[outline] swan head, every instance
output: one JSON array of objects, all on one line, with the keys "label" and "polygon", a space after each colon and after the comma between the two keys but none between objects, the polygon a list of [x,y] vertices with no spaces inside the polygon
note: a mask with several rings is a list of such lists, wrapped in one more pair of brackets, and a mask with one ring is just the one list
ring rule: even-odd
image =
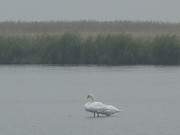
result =
[{"label": "swan head", "polygon": [[90,100],[92,103],[94,100],[94,98],[92,94],[90,94],[87,96],[87,100]]}]

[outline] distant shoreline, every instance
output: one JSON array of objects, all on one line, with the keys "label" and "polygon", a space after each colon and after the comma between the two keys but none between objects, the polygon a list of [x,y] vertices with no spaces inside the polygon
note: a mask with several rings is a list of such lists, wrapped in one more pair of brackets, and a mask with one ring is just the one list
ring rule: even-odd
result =
[{"label": "distant shoreline", "polygon": [[102,22],[98,21],[40,21],[35,22],[11,21],[6,21],[4,22],[0,22],[0,36],[28,36],[49,34],[54,35],[62,35],[65,33],[78,33],[85,38],[89,36],[96,36],[100,34],[108,35],[109,34],[113,35],[122,34],[130,34],[135,37],[146,38],[151,38],[160,35],[172,34],[178,36],[176,37],[180,37],[180,23],[159,22],[143,21],[106,21]]}]

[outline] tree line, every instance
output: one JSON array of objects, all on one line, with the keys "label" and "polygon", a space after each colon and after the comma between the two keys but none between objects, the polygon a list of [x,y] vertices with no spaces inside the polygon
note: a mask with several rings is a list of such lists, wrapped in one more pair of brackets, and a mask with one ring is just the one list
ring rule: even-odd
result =
[{"label": "tree line", "polygon": [[7,21],[5,22],[0,22],[0,35],[12,36],[21,35],[42,34],[42,33],[59,34],[75,32],[82,33],[84,37],[85,36],[93,35],[97,35],[101,33],[108,34],[112,34],[127,33],[131,34],[136,37],[153,37],[156,35],[166,34],[168,33],[175,34],[180,37],[180,23],[172,23],[144,21],[114,21],[106,21],[102,22],[94,21],[47,21],[28,22],[18,21],[17,22],[13,21]]},{"label": "tree line", "polygon": [[180,64],[180,40],[174,35],[165,35],[157,36],[153,38],[136,38],[132,36],[127,34],[105,35],[101,34],[97,36],[90,36],[84,39],[80,34],[74,33],[66,33],[62,35],[49,35],[23,36],[0,36],[0,64],[44,64],[77,65],[127,65],[176,65]]}]

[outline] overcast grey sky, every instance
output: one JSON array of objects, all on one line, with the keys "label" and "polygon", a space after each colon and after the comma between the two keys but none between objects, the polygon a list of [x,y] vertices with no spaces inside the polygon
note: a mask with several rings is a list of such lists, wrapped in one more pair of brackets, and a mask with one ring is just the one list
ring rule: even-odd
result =
[{"label": "overcast grey sky", "polygon": [[161,21],[176,22],[180,22],[180,0],[0,0],[0,21],[14,20],[29,21],[41,21],[48,20],[46,21],[55,20],[96,20],[101,21],[122,20],[132,20],[139,21],[137,20],[146,21],[144,20],[153,21]]}]

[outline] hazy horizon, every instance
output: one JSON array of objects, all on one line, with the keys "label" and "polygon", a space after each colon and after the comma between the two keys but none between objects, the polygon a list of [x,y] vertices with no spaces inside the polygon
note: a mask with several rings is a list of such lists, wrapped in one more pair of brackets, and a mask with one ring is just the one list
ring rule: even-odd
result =
[{"label": "hazy horizon", "polygon": [[160,0],[138,0],[134,1],[128,0],[113,0],[109,1],[105,0],[90,0],[92,1],[84,0],[73,0],[75,1],[67,0],[30,0],[32,1],[26,0],[18,0],[14,1],[8,0],[1,0],[0,11],[0,21],[58,21],[74,21],[85,20],[108,21],[120,20],[137,21],[151,21],[174,22],[180,22],[180,18],[177,17],[180,11],[179,4],[180,6],[180,1],[176,0],[166,0],[168,1]]}]

